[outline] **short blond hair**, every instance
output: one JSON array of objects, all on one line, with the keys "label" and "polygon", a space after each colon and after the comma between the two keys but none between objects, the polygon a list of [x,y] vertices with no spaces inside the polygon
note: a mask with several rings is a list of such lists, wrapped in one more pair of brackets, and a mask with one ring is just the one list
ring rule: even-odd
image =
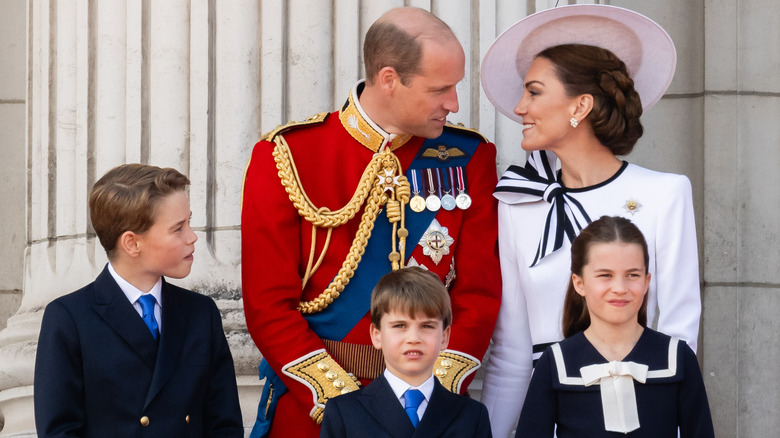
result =
[{"label": "short blond hair", "polygon": [[373,290],[370,311],[372,323],[379,329],[381,322],[381,318],[386,314],[393,311],[403,312],[413,318],[421,313],[428,317],[442,320],[444,330],[452,324],[452,314],[451,303],[448,291],[438,276],[431,272],[416,266],[393,271],[382,277]]},{"label": "short blond hair", "polygon": [[175,192],[183,190],[191,183],[186,176],[172,168],[163,168],[142,164],[132,163],[117,166],[110,170],[94,184],[89,197],[89,206],[92,225],[110,260],[113,256],[119,237],[127,231],[141,234],[146,231],[154,224],[155,210],[161,199]]}]

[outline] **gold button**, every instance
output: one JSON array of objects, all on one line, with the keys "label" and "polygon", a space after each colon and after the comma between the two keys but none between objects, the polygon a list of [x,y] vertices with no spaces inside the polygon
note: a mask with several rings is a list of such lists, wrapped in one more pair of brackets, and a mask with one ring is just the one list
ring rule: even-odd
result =
[{"label": "gold button", "polygon": [[449,359],[442,359],[441,362],[441,366],[444,368],[448,369],[452,367],[452,361]]},{"label": "gold button", "polygon": [[352,392],[352,389],[346,387],[342,389],[341,389],[340,393],[343,395],[344,394],[348,394],[346,393]]},{"label": "gold button", "polygon": [[329,370],[329,366],[327,363],[323,362],[319,362],[317,365],[318,369],[323,372],[325,372]]},{"label": "gold button", "polygon": [[185,420],[185,421],[188,425],[190,422],[190,416],[188,415],[186,415]]},{"label": "gold button", "polygon": [[332,370],[326,372],[325,376],[329,381],[333,381],[338,377],[338,373]]},{"label": "gold button", "polygon": [[333,381],[333,386],[337,389],[342,389],[346,386],[345,382],[341,379],[337,379]]},{"label": "gold button", "polygon": [[443,368],[436,368],[435,373],[436,377],[441,378],[442,378],[446,377],[447,374],[447,370]]},{"label": "gold button", "polygon": [[144,427],[148,426],[150,422],[148,417],[146,416],[144,416],[140,418],[140,424]]}]

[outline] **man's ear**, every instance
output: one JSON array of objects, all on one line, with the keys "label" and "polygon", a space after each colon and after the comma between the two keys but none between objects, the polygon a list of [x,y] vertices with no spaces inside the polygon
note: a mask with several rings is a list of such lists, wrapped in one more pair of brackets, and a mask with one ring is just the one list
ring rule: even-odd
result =
[{"label": "man's ear", "polygon": [[119,236],[118,242],[117,249],[123,252],[131,257],[137,257],[140,253],[140,236],[132,231],[126,231]]},{"label": "man's ear", "polygon": [[386,94],[392,94],[397,87],[401,85],[400,77],[397,72],[393,67],[387,66],[379,70],[376,76],[375,83],[382,92]]}]

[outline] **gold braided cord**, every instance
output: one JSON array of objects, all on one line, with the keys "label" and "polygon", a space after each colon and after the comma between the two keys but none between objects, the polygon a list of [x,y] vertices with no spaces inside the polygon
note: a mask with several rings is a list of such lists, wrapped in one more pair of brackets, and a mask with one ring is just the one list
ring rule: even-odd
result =
[{"label": "gold braided cord", "polygon": [[276,145],[273,154],[280,179],[290,199],[302,217],[317,227],[334,228],[344,224],[353,218],[360,209],[374,186],[376,178],[382,166],[382,154],[377,154],[371,161],[364,171],[359,184],[351,199],[345,206],[338,210],[332,211],[325,207],[319,208],[313,205],[303,188],[288,145],[282,135],[278,135],[273,139]]},{"label": "gold braided cord", "polygon": [[362,258],[377,216],[382,205],[388,198],[380,191],[378,199],[372,194],[362,216],[359,228],[354,239],[349,252],[339,271],[330,284],[318,297],[311,301],[301,301],[298,307],[299,311],[306,314],[316,313],[326,309],[342,292],[353,276]]},{"label": "gold braided cord", "polygon": [[315,252],[317,236],[317,227],[312,224],[311,247],[306,271],[302,280],[302,288],[305,289],[307,282],[314,274],[318,269],[322,262],[330,242],[333,228],[328,228],[327,230],[325,243],[316,263],[313,263],[313,259]]},{"label": "gold braided cord", "polygon": [[[399,263],[392,259],[398,257],[395,238],[398,225],[404,231],[404,205],[409,199],[411,191],[406,177],[400,175],[401,167],[399,159],[388,149],[376,154],[369,163],[364,171],[357,189],[348,203],[336,212],[323,207],[317,208],[304,191],[288,145],[281,134],[274,137],[275,146],[273,155],[281,182],[300,216],[312,224],[312,246],[303,281],[304,287],[321,263],[329,245],[332,229],[348,222],[366,204],[357,232],[342,267],[326,289],[315,300],[299,302],[298,310],[308,314],[320,312],[328,307],[341,293],[354,275],[364,253],[376,219],[383,205],[388,203],[388,217],[393,224],[393,253],[391,258],[393,269],[398,269]],[[316,263],[312,267],[317,227],[327,228],[328,232],[325,244]],[[405,245],[405,236],[399,234],[401,254]]]}]

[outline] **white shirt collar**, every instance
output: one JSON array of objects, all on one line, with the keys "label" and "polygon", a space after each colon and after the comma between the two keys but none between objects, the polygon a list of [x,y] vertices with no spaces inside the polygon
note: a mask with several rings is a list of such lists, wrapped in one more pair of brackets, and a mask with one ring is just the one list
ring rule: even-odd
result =
[{"label": "white shirt collar", "polygon": [[[108,266],[109,272],[117,283],[122,291],[130,302],[131,304],[135,304],[139,297],[145,293],[128,282],[117,273],[109,261]],[[160,278],[148,293],[154,296],[158,306],[161,308],[162,304],[161,295],[162,278]]]},{"label": "white shirt collar", "polygon": [[417,389],[421,391],[425,397],[426,402],[429,402],[431,397],[434,386],[433,375],[417,388],[404,381],[395,375],[386,368],[383,374],[397,398],[401,400],[405,392],[409,389]]}]

